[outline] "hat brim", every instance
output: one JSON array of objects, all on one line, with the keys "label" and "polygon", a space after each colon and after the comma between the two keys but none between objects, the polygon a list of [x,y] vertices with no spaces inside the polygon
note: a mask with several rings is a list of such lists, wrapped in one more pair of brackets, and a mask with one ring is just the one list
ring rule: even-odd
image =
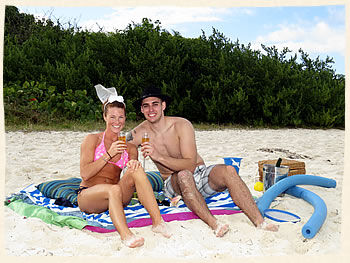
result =
[{"label": "hat brim", "polygon": [[171,97],[168,96],[163,94],[150,94],[146,95],[133,102],[133,105],[136,110],[139,109],[139,111],[143,100],[149,97],[156,97],[161,99],[161,100],[166,102],[167,107],[169,106],[172,100]]}]

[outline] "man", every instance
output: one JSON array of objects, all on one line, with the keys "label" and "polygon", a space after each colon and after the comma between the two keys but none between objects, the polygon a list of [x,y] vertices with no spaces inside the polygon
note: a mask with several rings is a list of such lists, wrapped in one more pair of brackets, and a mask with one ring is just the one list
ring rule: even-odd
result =
[{"label": "man", "polygon": [[[273,231],[278,231],[278,226],[271,224],[267,224],[258,209],[254,201],[248,188],[238,175],[234,167],[222,164],[214,165],[206,167],[203,160],[197,152],[194,129],[192,125],[188,120],[178,117],[165,116],[164,111],[171,101],[170,97],[161,93],[160,89],[152,86],[145,89],[142,94],[140,99],[136,100],[133,105],[143,113],[146,120],[144,121],[129,133],[129,141],[137,146],[141,146],[142,155],[145,157],[149,156],[156,165],[164,180],[164,193],[167,197],[172,198],[180,195],[189,209],[205,222],[209,227],[213,229],[216,236],[221,237],[229,230],[229,226],[218,222],[216,218],[212,215],[205,202],[205,198],[228,189],[233,201],[248,217],[255,226],[262,229]],[[150,141],[142,144],[142,137],[144,133],[148,134]]]}]

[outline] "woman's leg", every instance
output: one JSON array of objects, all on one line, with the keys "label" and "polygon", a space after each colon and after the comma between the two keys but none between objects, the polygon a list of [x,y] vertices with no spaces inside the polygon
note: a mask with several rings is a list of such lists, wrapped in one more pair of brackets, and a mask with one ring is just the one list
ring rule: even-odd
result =
[{"label": "woman's leg", "polygon": [[122,200],[122,192],[119,185],[99,184],[84,190],[78,195],[78,203],[81,210],[87,213],[100,213],[109,210],[110,216],[113,223],[120,235],[125,244],[129,247],[135,247],[142,246],[145,240],[141,237],[136,237],[130,230],[127,225]]},{"label": "woman's leg", "polygon": [[119,184],[123,192],[123,202],[126,206],[130,201],[136,187],[138,195],[139,200],[148,212],[152,220],[152,231],[159,233],[168,238],[172,235],[171,234],[165,224],[162,217],[161,217],[158,205],[156,201],[152,187],[142,167],[140,167],[134,172],[126,172],[120,181]]}]

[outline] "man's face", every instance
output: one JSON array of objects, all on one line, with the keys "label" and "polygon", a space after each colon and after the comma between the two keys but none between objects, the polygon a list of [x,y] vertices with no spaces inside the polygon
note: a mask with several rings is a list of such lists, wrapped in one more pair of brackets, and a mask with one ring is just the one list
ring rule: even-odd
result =
[{"label": "man's face", "polygon": [[141,106],[141,111],[144,115],[147,120],[151,122],[155,122],[160,119],[163,115],[163,111],[165,110],[166,104],[167,103],[163,102],[162,101],[160,98],[156,97],[148,97],[143,100]]}]

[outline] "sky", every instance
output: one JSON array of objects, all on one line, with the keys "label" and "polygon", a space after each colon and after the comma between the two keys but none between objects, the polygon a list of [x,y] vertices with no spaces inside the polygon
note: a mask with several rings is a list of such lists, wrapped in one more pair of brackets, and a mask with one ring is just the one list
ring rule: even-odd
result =
[{"label": "sky", "polygon": [[290,56],[294,55],[300,48],[314,59],[319,58],[324,61],[327,56],[333,58],[332,68],[339,74],[345,74],[345,56],[346,50],[345,37],[345,5],[302,6],[252,7],[194,7],[160,6],[110,7],[64,7],[42,6],[17,6],[21,12],[32,14],[37,17],[50,17],[54,22],[59,20],[61,24],[73,23],[84,29],[97,32],[101,27],[105,31],[113,32],[117,29],[124,30],[130,23],[141,23],[142,18],[148,18],[153,21],[160,20],[162,28],[170,32],[177,31],[185,38],[196,38],[202,35],[202,30],[207,37],[211,35],[214,27],[231,41],[235,42],[238,38],[239,43],[246,45],[251,44],[251,48],[255,50],[262,50],[261,45],[274,46],[280,51],[287,46],[291,51]]}]

